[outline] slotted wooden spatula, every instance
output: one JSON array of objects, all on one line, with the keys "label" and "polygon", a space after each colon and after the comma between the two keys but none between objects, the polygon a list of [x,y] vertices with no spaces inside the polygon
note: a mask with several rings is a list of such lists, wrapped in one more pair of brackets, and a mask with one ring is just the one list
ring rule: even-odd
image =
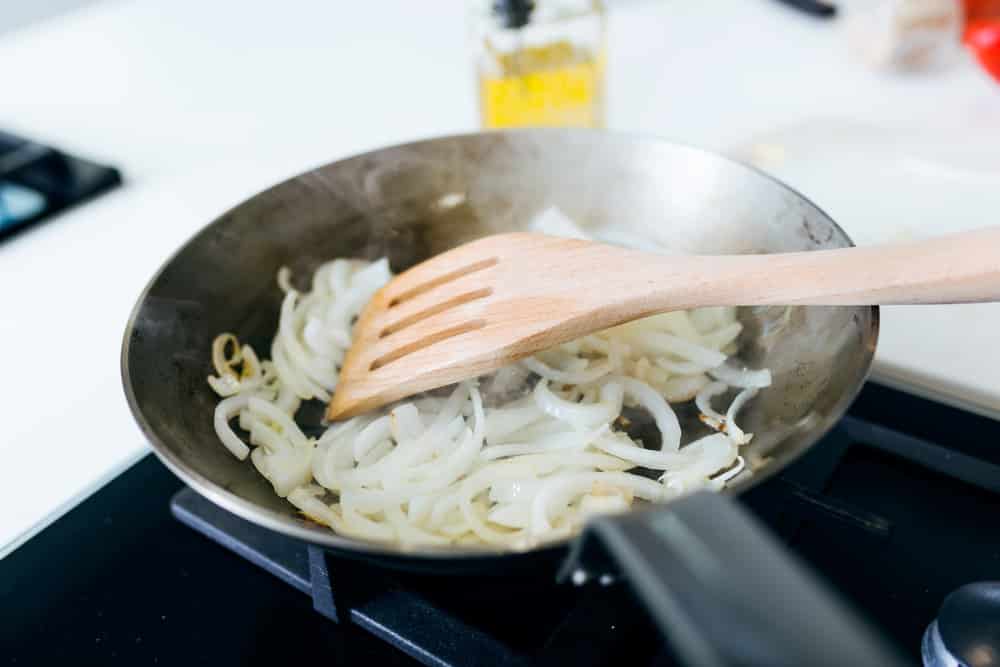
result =
[{"label": "slotted wooden spatula", "polygon": [[491,372],[506,364],[546,348],[624,322],[661,312],[704,306],[734,305],[850,305],[1000,301],[1000,228],[991,228],[916,243],[783,254],[717,256],[665,256],[594,242],[527,233],[513,233],[482,238],[432,258],[399,275],[377,293],[360,317],[327,416],[331,420],[352,416],[406,396]]}]

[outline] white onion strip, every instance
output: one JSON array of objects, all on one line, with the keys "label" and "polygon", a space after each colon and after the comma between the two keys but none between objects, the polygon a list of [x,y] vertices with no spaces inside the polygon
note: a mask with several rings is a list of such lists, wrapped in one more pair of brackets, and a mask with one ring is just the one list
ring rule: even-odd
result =
[{"label": "white onion strip", "polygon": [[772,382],[772,378],[770,370],[766,369],[758,370],[738,369],[726,364],[722,364],[708,371],[711,376],[720,381],[732,387],[747,388],[764,388],[770,386]]},{"label": "white onion strip", "polygon": [[573,496],[593,491],[594,487],[602,484],[631,491],[634,495],[650,502],[660,501],[664,491],[663,486],[647,478],[627,473],[597,472],[559,475],[549,479],[537,493],[532,503],[531,530],[536,535],[543,535],[552,529],[551,520],[556,513],[563,511]]},{"label": "white onion strip", "polygon": [[724,429],[725,424],[725,417],[714,409],[711,404],[711,399],[728,391],[729,387],[725,384],[721,382],[714,382],[705,386],[695,397],[695,403],[697,408],[701,414],[702,421],[712,428],[718,430]]},{"label": "white onion strip", "polygon": [[626,394],[632,398],[653,416],[661,435],[661,450],[674,452],[679,449],[681,436],[681,429],[676,415],[663,396],[649,385],[633,378],[619,378]]},{"label": "white onion strip", "polygon": [[589,405],[573,403],[557,397],[548,387],[548,382],[543,380],[536,385],[534,392],[536,403],[543,412],[556,419],[585,426],[592,426],[605,423],[609,423],[620,414],[623,397],[623,390],[621,384],[613,382],[605,385],[601,389],[601,402]]},{"label": "white onion strip", "polygon": [[524,366],[544,379],[565,384],[587,384],[595,381],[610,373],[614,368],[611,362],[607,360],[595,364],[583,370],[575,371],[565,371],[553,368],[533,357],[529,357],[520,361]]}]

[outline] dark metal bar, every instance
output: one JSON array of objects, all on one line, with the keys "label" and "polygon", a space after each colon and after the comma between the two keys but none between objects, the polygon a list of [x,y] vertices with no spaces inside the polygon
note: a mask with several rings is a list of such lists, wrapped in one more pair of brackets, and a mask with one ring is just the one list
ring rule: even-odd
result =
[{"label": "dark metal bar", "polygon": [[845,417],[840,423],[841,427],[852,437],[868,446],[897,455],[905,459],[976,486],[994,492],[1000,492],[1000,465],[941,446],[932,442],[904,434],[889,428],[851,417]]},{"label": "dark metal bar", "polygon": [[309,593],[311,589],[308,557],[303,544],[294,540],[252,524],[216,506],[189,488],[184,488],[171,499],[171,511],[177,519],[224,547],[236,553],[256,565],[265,569],[302,592]]},{"label": "dark metal bar", "polygon": [[433,667],[456,667],[474,662],[485,667],[519,667],[531,664],[529,657],[520,654],[478,628],[471,626],[418,594],[399,589],[385,574],[374,582],[370,572],[363,571],[366,566],[337,560],[337,568],[331,568],[328,554],[319,549],[252,524],[216,506],[186,487],[176,494],[171,501],[171,509],[175,517],[202,534],[313,597],[315,609],[335,622],[345,620],[377,636],[424,664]]}]

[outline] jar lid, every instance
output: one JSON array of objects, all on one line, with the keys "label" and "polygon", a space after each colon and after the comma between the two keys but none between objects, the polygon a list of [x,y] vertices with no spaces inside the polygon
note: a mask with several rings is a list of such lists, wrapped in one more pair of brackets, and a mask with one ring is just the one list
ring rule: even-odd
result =
[{"label": "jar lid", "polygon": [[523,27],[529,23],[531,14],[535,7],[535,2],[532,0],[494,0],[492,7],[493,12],[501,21],[505,28],[519,28]]}]

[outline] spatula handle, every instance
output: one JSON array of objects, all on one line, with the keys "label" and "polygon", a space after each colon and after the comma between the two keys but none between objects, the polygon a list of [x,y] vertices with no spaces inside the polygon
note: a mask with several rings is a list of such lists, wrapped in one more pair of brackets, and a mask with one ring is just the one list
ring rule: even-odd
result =
[{"label": "spatula handle", "polygon": [[[696,305],[856,305],[977,302],[1000,301],[1000,228],[988,228],[924,241],[877,246],[781,254],[690,258],[692,264],[684,264],[687,270],[695,269],[702,278],[697,281],[686,280],[684,301]],[[678,307],[678,294],[673,285],[661,283],[656,296],[672,309]]]}]

